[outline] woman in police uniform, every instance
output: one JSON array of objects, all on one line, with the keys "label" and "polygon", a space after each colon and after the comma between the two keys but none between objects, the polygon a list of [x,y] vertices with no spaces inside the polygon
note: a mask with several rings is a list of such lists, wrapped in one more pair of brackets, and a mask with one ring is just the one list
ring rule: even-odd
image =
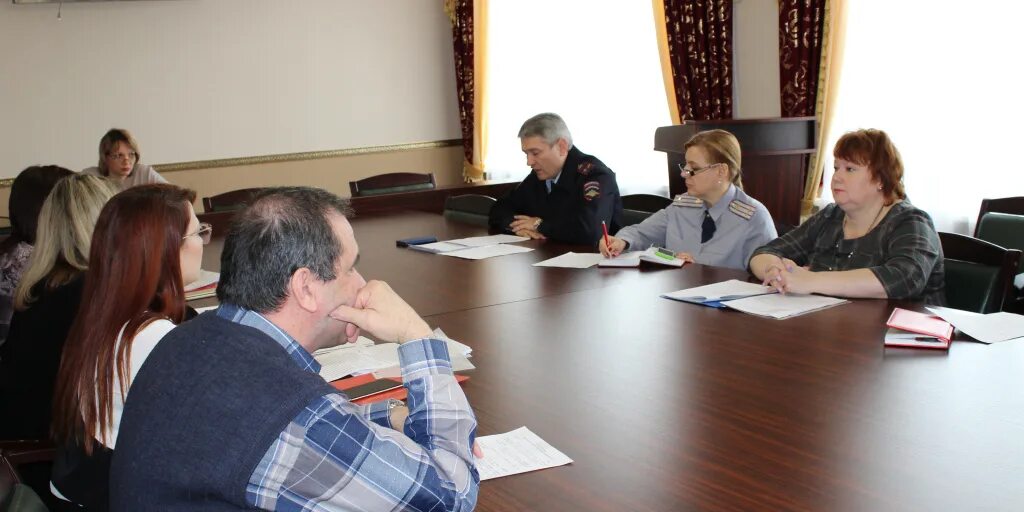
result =
[{"label": "woman in police uniform", "polygon": [[753,251],[778,236],[769,212],[760,202],[750,197],[742,191],[740,146],[734,135],[724,130],[710,130],[696,134],[684,145],[686,166],[680,168],[687,187],[687,192],[677,197],[673,203],[639,224],[623,228],[605,244],[603,238],[599,243],[600,252],[607,257],[614,257],[626,250],[643,250],[653,245],[663,247],[677,252],[677,257],[689,262],[740,269],[744,269]]}]

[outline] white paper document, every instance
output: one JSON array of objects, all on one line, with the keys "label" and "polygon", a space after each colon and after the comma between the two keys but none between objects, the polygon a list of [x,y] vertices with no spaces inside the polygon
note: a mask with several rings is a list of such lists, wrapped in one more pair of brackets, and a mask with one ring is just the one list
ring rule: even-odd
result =
[{"label": "white paper document", "polygon": [[484,453],[484,458],[475,460],[481,481],[495,478],[569,464],[574,461],[550,445],[524,426],[504,434],[478,437],[477,440]]},{"label": "white paper document", "polygon": [[431,243],[414,245],[409,245],[408,248],[414,250],[433,253],[442,253],[468,249],[467,248],[469,247],[449,242],[435,242]]},{"label": "white paper document", "polygon": [[675,258],[673,252],[658,248],[653,246],[643,251],[632,251],[621,254],[614,258],[608,258],[600,260],[598,264],[601,267],[638,267],[642,261],[663,265],[675,267],[682,267],[685,263],[682,259]]},{"label": "white paper document", "polygon": [[754,296],[775,293],[775,288],[734,279],[717,283],[677,291],[662,295],[662,297],[674,300],[697,303],[728,301]]},{"label": "white paper document", "polygon": [[1017,339],[1024,337],[1024,315],[1002,312],[987,314],[981,314],[973,312],[943,307],[927,307],[927,309],[964,333],[979,341],[987,344]]},{"label": "white paper document", "polygon": [[591,267],[605,258],[600,253],[580,253],[568,252],[559,256],[533,264],[533,266],[542,267],[575,268],[587,268]]},{"label": "white paper document", "polygon": [[639,267],[641,256],[644,252],[640,251],[631,251],[629,252],[624,252],[613,258],[603,258],[598,263],[598,267]]},{"label": "white paper document", "polygon": [[521,242],[530,240],[529,237],[506,234],[498,234],[496,235],[482,236],[448,240],[447,243],[457,244],[466,247],[482,247],[500,244],[513,243]]},{"label": "white paper document", "polygon": [[348,343],[329,348],[316,351],[313,356],[321,365],[320,375],[328,382],[340,379],[350,375],[366,373],[376,370],[398,365],[397,343],[384,343],[376,344],[370,339],[360,336],[355,343]]},{"label": "white paper document", "polygon": [[505,244],[478,247],[450,252],[441,253],[442,255],[475,260],[520,253],[529,252],[533,250],[532,248]]},{"label": "white paper document", "polygon": [[815,295],[775,294],[761,295],[728,301],[724,303],[727,307],[755,315],[777,319],[785,319],[850,302],[844,299]]}]

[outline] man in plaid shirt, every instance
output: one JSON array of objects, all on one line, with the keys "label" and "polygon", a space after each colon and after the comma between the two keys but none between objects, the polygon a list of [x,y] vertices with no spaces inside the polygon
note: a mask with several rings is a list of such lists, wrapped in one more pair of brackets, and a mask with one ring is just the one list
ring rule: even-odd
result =
[{"label": "man in plaid shirt", "polygon": [[[454,379],[445,342],[431,338],[431,328],[386,284],[377,280],[366,283],[355,268],[359,251],[343,200],[321,189],[284,187],[263,194],[237,216],[224,244],[218,297],[222,306],[181,325],[163,338],[131,386],[111,471],[112,510],[213,510],[257,508],[267,510],[471,510],[475,505],[479,482],[473,455],[476,421],[464,393]],[[361,328],[382,341],[400,342],[399,354],[409,407],[387,402],[358,407],[319,377],[319,364],[310,356],[316,349],[356,340]]]}]

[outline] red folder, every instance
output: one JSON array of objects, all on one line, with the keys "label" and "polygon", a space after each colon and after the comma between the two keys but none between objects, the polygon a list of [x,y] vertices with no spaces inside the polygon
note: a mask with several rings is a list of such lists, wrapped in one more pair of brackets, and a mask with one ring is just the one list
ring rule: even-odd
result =
[{"label": "red folder", "polygon": [[887,336],[885,344],[889,346],[900,346],[920,348],[929,348],[948,349],[955,328],[949,323],[934,315],[907,310],[895,307],[886,324],[888,327],[937,339],[939,341],[919,340],[913,338],[899,339],[891,339]]},{"label": "red folder", "polygon": [[[392,398],[403,400],[407,397],[407,390],[404,387],[371,395],[358,399],[352,401],[353,403],[362,405]],[[350,377],[330,382],[331,385],[338,389],[343,391],[352,387],[371,382],[376,379],[371,372],[363,375]],[[456,381],[460,383],[468,379],[468,375],[455,374]],[[401,382],[401,378],[395,378],[394,381]]]}]

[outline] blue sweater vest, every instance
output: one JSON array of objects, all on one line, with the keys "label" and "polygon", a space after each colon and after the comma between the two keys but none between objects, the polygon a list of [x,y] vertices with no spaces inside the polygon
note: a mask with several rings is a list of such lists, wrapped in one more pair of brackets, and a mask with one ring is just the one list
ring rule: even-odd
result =
[{"label": "blue sweater vest", "polygon": [[337,391],[318,375],[299,368],[281,346],[259,330],[233,323],[208,312],[172,330],[150,354],[131,386],[121,422],[111,469],[111,510],[218,510],[249,509],[244,492],[250,476],[268,448],[291,421],[314,398]]}]

